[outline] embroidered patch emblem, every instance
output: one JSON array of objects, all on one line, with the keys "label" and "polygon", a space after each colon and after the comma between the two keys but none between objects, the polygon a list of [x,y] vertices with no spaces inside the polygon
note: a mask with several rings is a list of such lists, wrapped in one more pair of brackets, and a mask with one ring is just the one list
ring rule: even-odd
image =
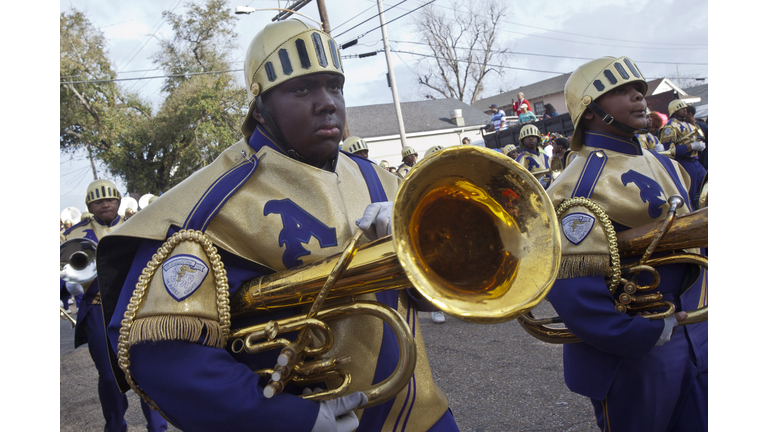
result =
[{"label": "embroidered patch emblem", "polygon": [[209,272],[208,266],[199,258],[192,255],[181,254],[174,256],[163,263],[162,267],[163,271],[163,280],[166,288],[171,296],[179,302],[188,297],[198,289]]},{"label": "embroidered patch emblem", "polygon": [[670,131],[672,130],[668,128],[664,130],[664,134],[666,135],[670,135],[672,131]]},{"label": "embroidered patch emblem", "polygon": [[572,244],[577,245],[583,241],[591,231],[595,222],[595,218],[589,215],[582,213],[573,213],[564,217],[561,221],[562,228],[565,236]]}]

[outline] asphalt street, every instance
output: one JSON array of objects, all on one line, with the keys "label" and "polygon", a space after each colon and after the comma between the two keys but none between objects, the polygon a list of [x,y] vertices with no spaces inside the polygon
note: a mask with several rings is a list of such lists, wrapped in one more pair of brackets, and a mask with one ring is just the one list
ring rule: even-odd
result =
[{"label": "asphalt street", "polygon": [[[456,420],[462,432],[523,431],[597,431],[592,407],[587,398],[570,392],[563,382],[562,346],[547,344],[530,336],[514,321],[491,325],[472,324],[448,316],[444,324],[432,324],[429,313],[420,312],[419,318],[435,382],[446,394]],[[97,374],[86,345],[73,349],[74,331],[66,321],[60,320],[60,430],[64,432],[102,431],[104,424],[97,393]],[[126,417],[129,432],[145,431],[145,420],[141,411],[138,395],[128,391],[129,407]],[[535,316],[551,316],[549,305],[540,305],[535,312]],[[168,431],[179,430],[171,426]]]}]

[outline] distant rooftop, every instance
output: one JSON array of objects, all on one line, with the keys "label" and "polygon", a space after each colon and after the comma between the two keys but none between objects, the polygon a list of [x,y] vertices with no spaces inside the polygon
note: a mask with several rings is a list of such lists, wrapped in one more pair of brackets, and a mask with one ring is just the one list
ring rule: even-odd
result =
[{"label": "distant rooftop", "polygon": [[566,82],[572,73],[567,73],[512,90],[487,98],[477,100],[472,106],[480,110],[486,110],[491,104],[495,104],[500,107],[510,105],[517,100],[517,94],[522,91],[526,99],[533,99],[563,92]]},{"label": "distant rooftop", "polygon": [[[490,120],[489,116],[483,112],[474,108],[467,104],[455,99],[437,99],[424,101],[406,102],[400,104],[406,133],[415,133],[457,128],[451,121],[451,115],[454,109],[461,109],[465,123],[465,127],[475,127],[484,125]],[[366,138],[400,134],[393,102],[389,103],[345,108],[350,135]]]}]

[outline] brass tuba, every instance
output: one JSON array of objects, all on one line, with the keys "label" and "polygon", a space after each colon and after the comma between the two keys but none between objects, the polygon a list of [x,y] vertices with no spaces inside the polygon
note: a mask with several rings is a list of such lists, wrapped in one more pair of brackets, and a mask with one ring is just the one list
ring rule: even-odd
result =
[{"label": "brass tuba", "polygon": [[[674,312],[674,305],[659,301],[661,295],[649,294],[641,295],[641,293],[651,291],[657,287],[660,281],[655,266],[684,263],[699,265],[705,269],[709,266],[707,257],[699,254],[682,252],[681,249],[706,247],[708,242],[708,207],[675,218],[675,209],[682,204],[682,198],[673,195],[670,199],[671,208],[665,220],[621,232],[616,234],[618,254],[624,258],[642,256],[639,260],[620,265],[625,275],[619,280],[624,286],[625,292],[620,295],[617,311],[625,312],[629,309],[642,310],[666,307],[666,312],[652,314],[646,317],[652,319],[666,318]],[[580,342],[567,328],[550,327],[551,324],[562,324],[560,317],[536,319],[529,311],[518,318],[519,323],[529,334],[545,342],[557,344]],[[708,305],[701,308],[687,312],[687,317],[677,325],[690,325],[708,320]],[[642,271],[651,272],[655,279],[651,286],[639,286],[631,276]],[[650,258],[652,252],[676,251],[676,253],[658,258]]]},{"label": "brass tuba", "polygon": [[[401,186],[394,201],[391,226],[393,234],[357,248],[353,239],[342,254],[327,259],[259,278],[242,285],[231,298],[231,317],[249,316],[265,311],[315,302],[319,298],[339,298],[413,286],[426,299],[449,315],[474,323],[496,323],[511,320],[532,309],[545,298],[558,272],[561,248],[559,228],[552,204],[542,187],[529,172],[506,156],[481,147],[457,146],[447,148],[416,165]],[[282,348],[276,368],[257,372],[273,380],[264,390],[267,396],[278,393],[289,380],[301,385],[333,378],[341,379],[343,385],[330,391],[306,396],[311,399],[328,399],[346,393],[350,380],[342,366],[348,358],[305,361],[304,357],[320,357],[329,350],[333,337],[325,322],[361,313],[379,316],[394,329],[402,355],[395,371],[385,382],[364,391],[369,401],[366,407],[381,403],[394,396],[407,384],[415,368],[415,342],[402,316],[385,305],[368,302],[353,301],[325,309],[313,306],[308,316],[295,317],[242,329],[233,329],[229,339],[235,351],[256,352],[277,348]],[[324,335],[326,345],[311,349],[303,337],[308,327]],[[279,338],[279,333],[301,330],[295,342]]]}]

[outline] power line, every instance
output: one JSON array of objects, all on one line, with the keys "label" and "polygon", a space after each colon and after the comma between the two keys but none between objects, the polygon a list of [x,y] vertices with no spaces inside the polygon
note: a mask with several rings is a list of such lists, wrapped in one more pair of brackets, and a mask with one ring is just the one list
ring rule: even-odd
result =
[{"label": "power line", "polygon": [[333,29],[330,31],[332,32],[336,30],[359,16],[371,9],[377,6],[375,4],[373,5],[361,12],[356,15],[348,20],[337,26]]},{"label": "power line", "polygon": [[[533,53],[527,53],[510,51],[509,54],[523,55],[545,57],[584,60],[593,60],[593,58],[578,57],[553,55]],[[669,64],[673,65],[677,64],[682,65],[693,65],[708,66],[708,63],[696,63],[674,62],[664,62],[644,61],[636,60],[635,63],[664,64]],[[430,44],[422,42],[402,41],[392,40],[391,43],[400,43],[422,45],[428,45]],[[471,50],[471,48],[461,47],[453,47],[457,49]],[[496,53],[501,53],[501,51],[490,51]]]},{"label": "power line", "polygon": [[[348,32],[373,19],[377,17],[382,14],[377,14],[373,16],[360,23],[341,33],[335,36],[334,35],[334,39],[339,37]],[[394,8],[408,0],[403,0],[401,1],[395,5],[387,9],[382,12],[386,12],[393,8]]]},{"label": "power line", "polygon": [[[548,31],[550,32],[597,39],[604,39],[621,42],[625,42],[650,45],[662,45],[699,46],[708,46],[708,44],[681,44],[675,43],[655,42],[637,41],[598,37],[600,36],[593,36],[554,30],[538,27],[501,20],[500,22],[508,24]],[[451,8],[437,4],[434,6],[466,15],[471,15],[471,13],[457,10],[455,11]],[[537,37],[543,37],[537,35],[508,31],[509,30],[500,29],[501,31],[505,31],[526,36]],[[563,41],[590,44],[586,42],[579,42],[570,40],[554,39]],[[655,47],[651,46],[644,49],[652,49]],[[626,47],[629,48],[645,48],[643,47]],[[703,48],[693,48],[696,49],[705,49]],[[686,49],[684,48],[675,48],[678,49]]]},{"label": "power line", "polygon": [[222,71],[213,71],[192,73],[178,74],[156,76],[146,77],[124,78],[111,79],[78,81],[60,82],[60,84],[86,84],[99,83],[123,81],[131,81],[148,79],[165,78],[185,77],[197,75],[216,74],[228,73],[233,72],[241,72],[245,69],[239,69],[230,70]]}]

